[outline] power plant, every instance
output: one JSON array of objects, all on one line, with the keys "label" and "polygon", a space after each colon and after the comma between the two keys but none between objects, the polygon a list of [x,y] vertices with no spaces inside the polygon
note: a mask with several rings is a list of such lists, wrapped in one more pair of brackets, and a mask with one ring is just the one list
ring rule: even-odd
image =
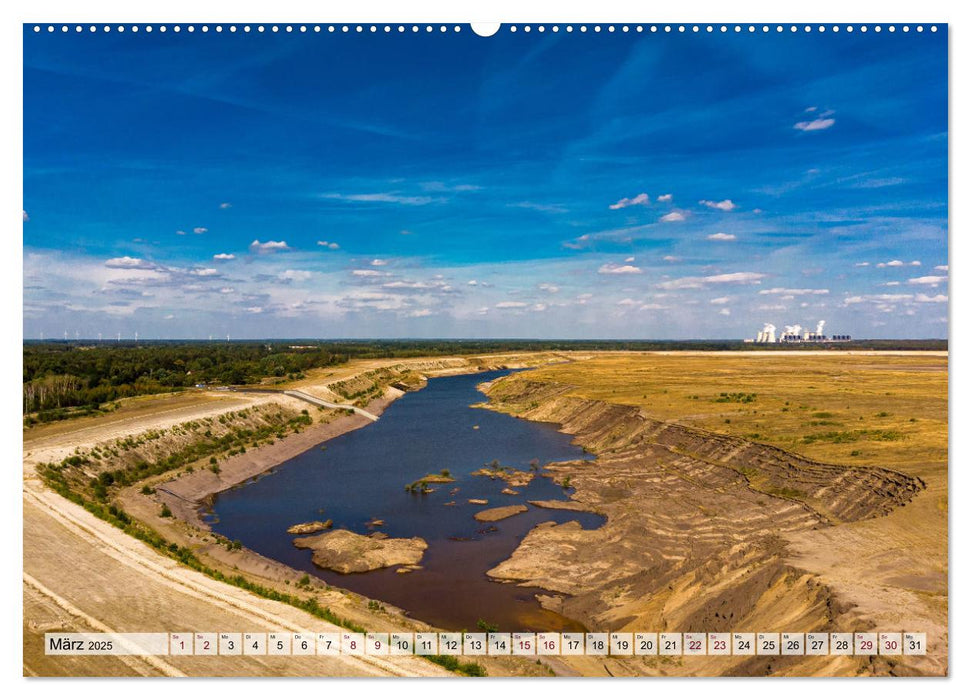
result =
[{"label": "power plant", "polygon": [[826,322],[820,319],[814,331],[806,329],[799,325],[785,326],[783,331],[777,338],[776,333],[776,326],[767,322],[754,339],[750,338],[743,340],[747,343],[767,344],[776,343],[811,343],[834,342],[846,342],[852,339],[850,335],[839,334],[828,337],[822,332]]}]

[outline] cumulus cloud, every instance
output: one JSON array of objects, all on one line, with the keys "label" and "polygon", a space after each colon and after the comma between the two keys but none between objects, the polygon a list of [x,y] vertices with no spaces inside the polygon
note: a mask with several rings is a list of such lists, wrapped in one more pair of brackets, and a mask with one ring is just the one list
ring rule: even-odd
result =
[{"label": "cumulus cloud", "polygon": [[946,265],[941,265],[935,266],[934,270],[937,271],[941,271],[946,272],[949,270],[949,266],[945,264]]},{"label": "cumulus cloud", "polygon": [[247,307],[245,310],[250,313],[255,314],[259,314],[263,312],[263,307],[259,306],[250,306],[252,307]]},{"label": "cumulus cloud", "polygon": [[336,250],[340,248],[339,244],[335,242],[332,242],[324,240],[318,240],[316,245],[326,248],[330,250]]},{"label": "cumulus cloud", "polygon": [[662,222],[680,222],[685,220],[686,216],[683,212],[679,211],[673,211],[661,217],[660,220]]},{"label": "cumulus cloud", "polygon": [[219,271],[213,268],[197,268],[190,271],[190,274],[196,276],[205,277],[216,276],[220,275]]},{"label": "cumulus cloud", "polygon": [[671,255],[667,255],[662,258],[663,261],[672,263],[675,262],[679,262],[680,258],[676,256]]},{"label": "cumulus cloud", "polygon": [[733,234],[727,234],[722,232],[718,232],[707,236],[707,240],[716,241],[735,241],[737,237]]},{"label": "cumulus cloud", "polygon": [[538,289],[545,292],[553,294],[559,292],[560,288],[552,283],[541,283],[538,285]]},{"label": "cumulus cloud", "polygon": [[890,261],[878,263],[877,268],[896,267],[901,267],[906,266],[904,262],[900,260],[895,259]]},{"label": "cumulus cloud", "polygon": [[511,301],[504,301],[496,304],[494,308],[501,309],[519,309],[524,308],[528,306],[525,302]]},{"label": "cumulus cloud", "polygon": [[721,315],[727,316],[731,314],[731,310],[727,308],[722,308],[719,312],[720,316]]},{"label": "cumulus cloud", "polygon": [[761,273],[747,272],[738,272],[700,277],[686,277],[665,281],[657,284],[658,288],[669,290],[698,289],[704,288],[705,284],[759,284],[766,275]]},{"label": "cumulus cloud", "polygon": [[235,254],[227,253],[220,253],[213,256],[214,260],[232,260],[236,258]]},{"label": "cumulus cloud", "polygon": [[287,269],[278,275],[278,279],[285,281],[300,282],[305,281],[311,278],[313,272],[305,270],[297,270]]},{"label": "cumulus cloud", "polygon": [[719,305],[723,305],[728,303],[731,301],[730,297],[718,297],[710,299],[710,304]]},{"label": "cumulus cloud", "polygon": [[631,206],[635,206],[639,205],[644,206],[648,205],[650,201],[648,195],[645,193],[641,193],[631,198],[626,197],[622,198],[613,204],[609,205],[609,209],[614,210],[622,209]]},{"label": "cumulus cloud", "polygon": [[232,204],[228,202],[222,202],[219,206],[219,208],[223,210],[230,209],[232,206]]},{"label": "cumulus cloud", "polygon": [[278,251],[282,251],[290,249],[285,241],[271,241],[262,242],[256,239],[249,246],[251,251],[259,254],[270,253]]},{"label": "cumulus cloud", "polygon": [[382,276],[384,275],[384,273],[376,270],[368,269],[352,269],[352,275],[360,277],[370,277],[370,278]]},{"label": "cumulus cloud", "polygon": [[605,263],[598,270],[598,274],[639,274],[643,271],[639,267],[627,264],[621,265],[610,263]]},{"label": "cumulus cloud", "polygon": [[921,303],[948,303],[948,296],[940,294],[933,296],[934,297],[920,293],[915,296],[914,301]]},{"label": "cumulus cloud", "polygon": [[907,281],[910,284],[929,285],[934,286],[947,282],[947,276],[921,276],[923,277],[912,278]]},{"label": "cumulus cloud", "polygon": [[737,206],[733,201],[729,199],[719,201],[707,200],[700,200],[698,203],[709,208],[727,212],[734,210]]},{"label": "cumulus cloud", "polygon": [[204,234],[208,232],[208,228],[204,227],[196,227],[193,229],[193,233],[198,234]]},{"label": "cumulus cloud", "polygon": [[384,266],[388,265],[388,261],[384,259],[380,259],[374,258],[376,259],[371,260],[370,265],[375,267]]},{"label": "cumulus cloud", "polygon": [[664,194],[657,197],[657,201],[660,202],[671,202],[673,198],[673,194]]},{"label": "cumulus cloud", "polygon": [[796,122],[793,128],[805,132],[811,132],[824,130],[832,127],[835,123],[835,119],[830,117],[822,118],[812,119],[814,120]]},{"label": "cumulus cloud", "polygon": [[152,270],[157,268],[156,264],[139,258],[125,256],[108,259],[104,264],[105,267],[117,269],[129,269]]}]

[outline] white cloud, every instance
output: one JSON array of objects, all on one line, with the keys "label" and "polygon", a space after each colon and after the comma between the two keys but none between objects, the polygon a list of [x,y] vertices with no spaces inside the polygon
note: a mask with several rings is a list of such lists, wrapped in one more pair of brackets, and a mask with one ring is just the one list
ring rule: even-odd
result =
[{"label": "white cloud", "polygon": [[443,201],[439,198],[435,198],[426,196],[408,196],[395,193],[372,193],[352,194],[329,193],[322,195],[322,198],[350,202],[371,203],[388,203],[415,206],[421,206],[436,202]]},{"label": "white cloud", "polygon": [[529,305],[523,302],[511,301],[504,301],[496,304],[494,308],[501,309],[517,309],[524,308]]},{"label": "white cloud", "polygon": [[728,234],[721,232],[716,233],[708,235],[706,240],[717,241],[735,241],[737,237],[733,234]]},{"label": "white cloud", "polygon": [[204,234],[208,232],[208,228],[204,227],[196,227],[193,229],[193,233],[198,234]]},{"label": "white cloud", "polygon": [[164,316],[164,320],[171,320],[175,318],[174,314],[168,314]]},{"label": "white cloud", "polygon": [[219,206],[219,208],[223,210],[230,209],[232,206],[232,204],[228,202],[222,202]]},{"label": "white cloud", "polygon": [[884,286],[891,287],[899,286],[901,282],[897,281],[896,281],[885,282]]},{"label": "white cloud", "polygon": [[738,207],[733,201],[729,199],[719,201],[707,200],[700,200],[698,203],[709,208],[725,211],[731,211]]},{"label": "white cloud", "polygon": [[616,305],[629,307],[632,306],[637,306],[641,303],[630,298],[626,298],[616,302]]},{"label": "white cloud", "polygon": [[538,289],[545,292],[552,294],[558,293],[561,289],[559,287],[551,283],[542,283],[538,285]]},{"label": "white cloud", "polygon": [[627,264],[623,265],[619,265],[611,263],[608,263],[601,266],[598,270],[598,274],[639,274],[643,271],[638,267]]},{"label": "white cloud", "polygon": [[662,310],[668,308],[662,305],[655,303],[650,303],[640,306],[639,309],[640,311],[653,310]]},{"label": "white cloud", "polygon": [[183,230],[178,230],[175,232],[177,236],[178,235],[182,236],[186,235],[186,232]]},{"label": "white cloud", "polygon": [[220,274],[219,271],[213,268],[198,268],[190,271],[191,275],[203,277],[217,276]]},{"label": "white cloud", "polygon": [[613,210],[622,209],[631,206],[640,205],[645,206],[649,204],[649,196],[645,193],[641,193],[631,198],[624,197],[613,204],[609,205],[609,209]]},{"label": "white cloud", "polygon": [[947,276],[921,276],[923,277],[912,278],[907,281],[911,284],[930,285],[934,286],[947,282]]},{"label": "white cloud", "polygon": [[806,132],[818,131],[827,129],[831,127],[835,124],[835,119],[831,118],[819,118],[809,121],[801,121],[794,124],[794,128],[801,131]]},{"label": "white cloud", "polygon": [[530,309],[534,311],[541,312],[547,310],[548,306],[546,303],[535,303]]},{"label": "white cloud", "polygon": [[630,263],[635,262],[635,257],[632,256],[630,257],[625,258],[624,262],[626,263]]},{"label": "white cloud", "polygon": [[257,239],[251,243],[249,248],[253,252],[260,254],[286,250],[290,249],[285,241],[271,241],[261,242]]},{"label": "white cloud", "polygon": [[657,201],[660,202],[668,202],[672,201],[674,195],[670,194],[664,194],[657,197]]},{"label": "white cloud", "polygon": [[150,270],[158,268],[155,264],[140,258],[125,256],[108,259],[104,264],[105,267],[117,269],[129,269]]},{"label": "white cloud", "polygon": [[721,305],[727,304],[731,301],[731,297],[719,297],[710,299],[710,304]]},{"label": "white cloud", "polygon": [[760,295],[773,294],[798,295],[824,295],[829,294],[830,290],[828,289],[821,289],[801,288],[797,289],[776,287],[774,288],[761,290],[758,292]]},{"label": "white cloud", "polygon": [[676,256],[671,255],[667,255],[662,258],[663,261],[668,262],[679,262],[680,260],[681,259]]},{"label": "white cloud", "polygon": [[860,262],[855,264],[855,267],[866,267],[870,265],[870,263],[868,262]]},{"label": "white cloud", "polygon": [[259,314],[263,312],[263,307],[259,306],[250,306],[252,307],[247,307],[245,310],[250,313],[255,314]]},{"label": "white cloud", "polygon": [[949,266],[945,264],[946,265],[941,265],[935,266],[934,270],[937,271],[941,271],[946,272],[949,270]]},{"label": "white cloud", "polygon": [[686,216],[683,212],[677,211],[673,211],[661,217],[660,220],[662,222],[680,222],[685,220]]},{"label": "white cloud", "polygon": [[378,258],[371,260],[370,265],[373,266],[386,266],[388,263],[388,261],[383,259],[376,259]]},{"label": "white cloud", "polygon": [[900,260],[895,259],[887,262],[882,262],[877,264],[877,268],[894,267],[901,267],[906,266],[904,262]]},{"label": "white cloud", "polygon": [[478,281],[473,279],[474,280],[469,280],[467,283],[468,286],[476,286],[479,284]]},{"label": "white cloud", "polygon": [[332,242],[324,240],[318,240],[316,245],[332,250],[336,250],[340,248],[339,244]]},{"label": "white cloud", "polygon": [[368,269],[356,269],[352,271],[352,275],[360,277],[376,277],[383,276],[384,273],[376,270]]},{"label": "white cloud", "polygon": [[910,266],[921,266],[921,262],[916,260],[909,262]]},{"label": "white cloud", "polygon": [[223,287],[218,291],[222,294],[230,294],[236,291],[235,290],[235,289],[231,287]]},{"label": "white cloud", "polygon": [[213,256],[214,260],[232,260],[236,258],[235,254],[227,253],[220,253]]},{"label": "white cloud", "polygon": [[721,315],[722,315],[726,316],[731,315],[731,310],[727,308],[724,308],[719,311],[720,316]]},{"label": "white cloud", "polygon": [[915,297],[915,301],[921,303],[948,303],[948,296],[941,294],[936,295],[932,297],[919,292]]},{"label": "white cloud", "polygon": [[766,275],[761,273],[747,272],[738,272],[701,277],[685,277],[659,283],[656,287],[667,290],[700,289],[707,283],[719,284],[724,283],[747,284],[759,284]]},{"label": "white cloud", "polygon": [[26,210],[22,210],[23,222],[26,222],[30,220],[28,214]]},{"label": "white cloud", "polygon": [[725,274],[709,276],[703,278],[704,282],[719,283],[737,283],[752,284],[759,283],[766,275],[761,273],[745,272],[738,272]]},{"label": "white cloud", "polygon": [[416,318],[428,317],[432,315],[432,311],[426,308],[422,308],[411,311],[406,314],[407,317]]},{"label": "white cloud", "polygon": [[278,275],[278,278],[285,281],[291,281],[300,282],[308,280],[312,277],[312,272],[305,270],[296,270],[288,269]]}]

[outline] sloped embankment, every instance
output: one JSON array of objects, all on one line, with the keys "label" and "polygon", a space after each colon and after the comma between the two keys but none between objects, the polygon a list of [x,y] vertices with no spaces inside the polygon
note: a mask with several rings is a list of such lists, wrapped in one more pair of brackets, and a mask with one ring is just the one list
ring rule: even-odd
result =
[{"label": "sloped embankment", "polygon": [[[608,518],[598,530],[583,530],[574,523],[540,525],[527,536],[513,555],[488,573],[495,578],[543,588],[566,596],[551,596],[542,603],[595,629],[733,631],[747,628],[782,631],[835,629],[850,606],[838,603],[813,575],[785,564],[786,534],[884,515],[910,501],[924,485],[917,479],[889,469],[822,464],[771,446],[652,419],[635,408],[568,396],[569,386],[536,382],[514,375],[486,386],[490,408],[533,420],[557,423],[580,444],[597,453],[597,461],[561,463],[547,466],[555,479],[576,488],[571,500]],[[765,659],[720,661],[720,672],[755,673],[770,672]],[[817,662],[809,657],[783,661],[792,671]]]}]

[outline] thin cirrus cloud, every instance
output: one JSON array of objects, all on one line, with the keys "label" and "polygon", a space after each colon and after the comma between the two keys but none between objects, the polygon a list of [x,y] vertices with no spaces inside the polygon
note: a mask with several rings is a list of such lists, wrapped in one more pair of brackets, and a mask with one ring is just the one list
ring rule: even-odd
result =
[{"label": "thin cirrus cloud", "polygon": [[722,232],[718,232],[707,236],[707,240],[716,241],[725,241],[725,242],[738,240],[734,234],[727,234]]},{"label": "thin cirrus cloud", "polygon": [[609,209],[616,210],[632,206],[647,206],[650,202],[650,197],[645,193],[641,193],[629,198],[627,197],[622,198],[613,204],[609,205]]},{"label": "thin cirrus cloud", "polygon": [[[831,110],[827,110],[814,118],[797,122],[793,126],[794,129],[804,132],[812,132],[825,130],[830,128],[835,125],[835,119],[831,116],[835,113]],[[817,107],[810,107],[805,110],[806,113],[813,114],[817,112]]]},{"label": "thin cirrus cloud", "polygon": [[373,203],[398,204],[412,206],[421,206],[444,201],[442,198],[419,195],[403,195],[391,192],[381,193],[360,193],[356,194],[328,193],[320,195],[325,199],[356,203]]}]

